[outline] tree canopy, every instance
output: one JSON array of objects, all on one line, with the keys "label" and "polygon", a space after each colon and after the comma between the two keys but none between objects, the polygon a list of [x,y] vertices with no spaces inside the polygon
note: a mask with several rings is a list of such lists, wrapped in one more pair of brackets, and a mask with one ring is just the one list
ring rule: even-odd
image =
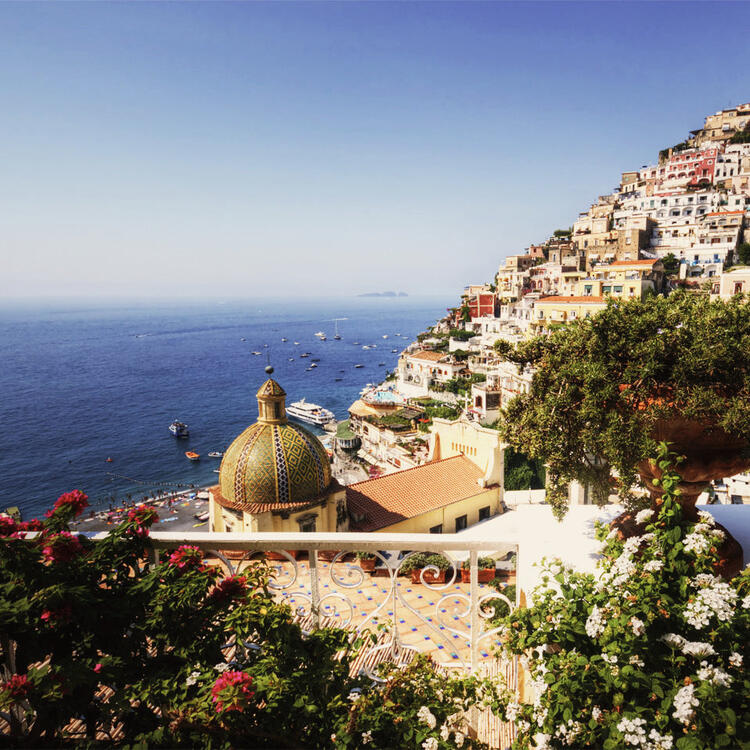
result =
[{"label": "tree canopy", "polygon": [[750,306],[741,295],[728,302],[677,292],[667,298],[657,297],[626,302],[610,300],[606,309],[591,318],[570,323],[545,337],[537,337],[513,347],[504,342],[497,349],[507,359],[534,371],[530,392],[514,398],[505,409],[500,429],[506,442],[529,457],[541,459],[548,465],[550,482],[548,496],[555,512],[562,516],[567,508],[566,484],[573,479],[592,486],[596,502],[604,502],[613,488],[613,468],[618,478],[614,484],[623,501],[635,502],[631,490],[637,482],[637,464],[655,452],[654,426],[659,419],[679,416],[719,427],[734,436],[750,437]]}]

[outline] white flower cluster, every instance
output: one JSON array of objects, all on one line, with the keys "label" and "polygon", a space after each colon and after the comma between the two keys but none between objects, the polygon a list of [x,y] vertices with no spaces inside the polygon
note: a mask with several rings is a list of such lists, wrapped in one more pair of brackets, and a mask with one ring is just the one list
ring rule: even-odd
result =
[{"label": "white flower cluster", "polygon": [[698,706],[699,702],[694,694],[695,688],[692,683],[681,687],[674,696],[673,703],[675,710],[672,714],[674,718],[686,725],[690,722],[694,714],[694,708]]},{"label": "white flower cluster", "polygon": [[612,564],[610,568],[601,575],[595,587],[597,592],[601,592],[607,589],[621,587],[627,580],[632,575],[637,571],[637,566],[633,559],[631,549],[636,551],[643,537],[633,537],[626,542],[622,553],[616,559]]},{"label": "white flower cluster", "polygon": [[643,570],[649,572],[657,572],[661,570],[664,565],[663,561],[657,559],[653,559],[644,564]]},{"label": "white flower cluster", "polygon": [[698,516],[700,521],[711,526],[715,525],[715,520],[711,514],[703,510],[698,510]]},{"label": "white flower cluster", "polygon": [[639,618],[631,617],[629,623],[633,631],[634,635],[638,636],[642,635],[645,631],[645,623],[641,620]]},{"label": "white flower cluster", "polygon": [[373,731],[369,730],[367,731],[362,733],[361,738],[363,746],[364,745],[370,744],[372,741],[372,732]]},{"label": "white flower cluster", "polygon": [[591,711],[591,715],[592,717],[595,721],[599,721],[602,715],[602,711],[601,710],[598,706],[594,706]]},{"label": "white flower cluster", "polygon": [[437,739],[433,737],[428,737],[422,744],[423,750],[438,750],[439,746]]},{"label": "white flower cluster", "polygon": [[605,662],[611,665],[617,664],[618,658],[615,654],[602,653],[602,658]]},{"label": "white flower cluster", "polygon": [[186,678],[186,685],[191,686],[196,684],[200,675],[200,671],[194,671]]},{"label": "white flower cluster", "polygon": [[703,586],[693,601],[689,602],[683,614],[687,622],[698,630],[709,625],[710,619],[714,616],[720,621],[727,621],[731,619],[737,598],[737,592],[727,584],[712,576],[705,574],[700,574],[692,584],[694,587]]},{"label": "white flower cluster", "polygon": [[580,722],[574,721],[571,718],[566,724],[562,724],[557,727],[555,734],[556,737],[562,740],[563,744],[573,747],[577,739],[583,730],[583,726]]},{"label": "white flower cluster", "polygon": [[650,742],[645,745],[646,750],[672,750],[673,746],[673,738],[668,735],[661,735],[653,728],[648,735]]},{"label": "white flower cluster", "polygon": [[743,656],[736,652],[732,652],[730,655],[728,660],[730,665],[734,667],[741,667],[743,662]]},{"label": "white flower cluster", "polygon": [[712,545],[712,540],[706,535],[699,532],[691,532],[684,537],[683,544],[685,551],[694,553],[696,555],[702,554],[708,551]]},{"label": "white flower cluster", "polygon": [[743,598],[742,603],[742,607],[745,609],[750,609],[750,594],[749,594]]},{"label": "white flower cluster", "polygon": [[697,658],[716,655],[716,652],[711,644],[702,642],[693,642],[685,641],[681,647],[682,653]]},{"label": "white flower cluster", "polygon": [[426,724],[430,729],[434,729],[436,725],[436,719],[427,706],[421,706],[417,713],[417,717],[420,722]]},{"label": "white flower cluster", "polygon": [[650,508],[639,511],[636,515],[635,519],[638,524],[644,524],[653,517],[654,511]]},{"label": "white flower cluster", "polygon": [[645,720],[640,718],[629,719],[624,718],[617,724],[617,728],[624,736],[624,742],[628,745],[639,746],[643,745],[646,739]]},{"label": "white flower cluster", "polygon": [[646,736],[646,721],[640,718],[628,719],[624,718],[618,723],[617,728],[624,736],[624,744],[642,748],[645,750],[670,750],[673,746],[673,738],[668,735],[661,735],[653,728]]},{"label": "white flower cluster", "polygon": [[643,668],[645,664],[639,655],[632,655],[629,659],[628,664],[636,666]]},{"label": "white flower cluster", "polygon": [[506,717],[509,722],[516,722],[520,709],[521,708],[519,703],[515,701],[510,701],[506,707]]},{"label": "white flower cluster", "polygon": [[603,633],[607,624],[606,613],[606,609],[600,610],[598,606],[594,605],[592,611],[588,617],[585,625],[585,629],[588,636],[593,639],[597,637]]},{"label": "white flower cluster", "polygon": [[714,685],[722,687],[730,687],[733,678],[728,674],[719,668],[708,664],[707,660],[701,662],[701,667],[698,671],[698,676],[701,680],[710,682]]},{"label": "white flower cluster", "polygon": [[228,670],[231,668],[229,664],[225,662],[222,662],[215,665],[214,669],[220,673]]},{"label": "white flower cluster", "polygon": [[662,640],[669,645],[675,648],[681,648],[688,641],[683,637],[674,633],[668,633],[662,636]]}]

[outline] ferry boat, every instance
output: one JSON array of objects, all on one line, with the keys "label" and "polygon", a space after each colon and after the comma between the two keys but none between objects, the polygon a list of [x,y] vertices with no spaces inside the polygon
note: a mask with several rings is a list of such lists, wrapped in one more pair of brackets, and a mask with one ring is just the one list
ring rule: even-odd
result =
[{"label": "ferry boat", "polygon": [[197,453],[190,451],[186,451],[185,455],[189,460],[194,462],[199,460],[201,456]]},{"label": "ferry boat", "polygon": [[189,436],[189,430],[187,425],[179,421],[175,420],[169,426],[169,430],[174,437],[185,438]]},{"label": "ferry boat", "polygon": [[289,415],[302,421],[317,425],[322,425],[335,419],[333,412],[315,404],[306,402],[304,398],[299,401],[286,405],[286,410]]}]

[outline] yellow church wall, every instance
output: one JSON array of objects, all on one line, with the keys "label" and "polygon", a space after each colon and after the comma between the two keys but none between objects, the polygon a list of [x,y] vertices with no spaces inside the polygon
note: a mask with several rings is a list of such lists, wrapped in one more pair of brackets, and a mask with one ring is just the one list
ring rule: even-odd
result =
[{"label": "yellow church wall", "polygon": [[463,515],[467,515],[467,525],[471,526],[479,521],[479,509],[490,506],[490,517],[502,512],[500,504],[500,491],[498,487],[492,487],[474,496],[450,504],[377,530],[373,533],[429,533],[432,528],[442,524],[442,533],[455,533],[455,520]]},{"label": "yellow church wall", "polygon": [[485,472],[485,484],[503,486],[504,462],[504,447],[498,431],[464,419],[452,420],[434,418],[430,438],[430,461],[446,459],[462,454]]}]

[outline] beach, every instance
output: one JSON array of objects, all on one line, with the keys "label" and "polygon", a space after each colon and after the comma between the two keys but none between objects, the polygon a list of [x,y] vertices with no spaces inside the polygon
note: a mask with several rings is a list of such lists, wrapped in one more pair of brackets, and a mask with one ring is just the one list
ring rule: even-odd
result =
[{"label": "beach", "polygon": [[89,514],[73,521],[70,525],[72,530],[83,532],[91,532],[110,531],[126,518],[129,510],[141,504],[156,508],[160,519],[151,526],[152,531],[184,531],[193,533],[209,531],[209,522],[196,517],[209,513],[208,488],[204,488],[147,499],[142,503],[130,503],[114,506],[107,510],[91,510]]}]

